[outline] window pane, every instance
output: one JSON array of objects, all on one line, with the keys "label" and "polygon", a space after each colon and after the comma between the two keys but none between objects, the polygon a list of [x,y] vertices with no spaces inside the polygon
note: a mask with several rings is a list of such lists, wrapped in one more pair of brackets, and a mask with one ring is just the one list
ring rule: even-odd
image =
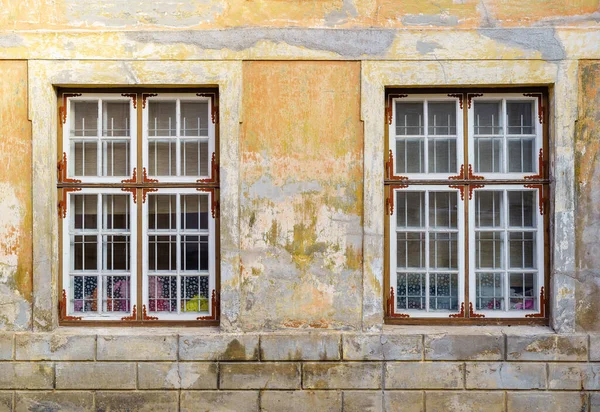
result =
[{"label": "window pane", "polygon": [[396,102],[396,135],[424,135],[424,125],[423,104],[422,102],[414,103],[404,103]]},{"label": "window pane", "polygon": [[176,249],[176,236],[149,236],[149,270],[154,271],[175,271],[176,269],[177,258]]},{"label": "window pane", "polygon": [[535,205],[536,201],[534,191],[508,191],[509,215],[509,225],[512,227],[535,227],[537,210]]},{"label": "window pane", "polygon": [[96,101],[89,102],[77,101],[71,101],[71,113],[70,117],[71,121],[70,128],[70,136],[75,137],[98,137],[98,102]]},{"label": "window pane", "polygon": [[73,257],[72,255],[73,263],[73,270],[79,271],[80,270],[96,271],[98,269],[97,264],[97,236],[73,236]]},{"label": "window pane", "polygon": [[181,224],[182,230],[189,231],[208,230],[209,197],[206,195],[181,195]]},{"label": "window pane", "polygon": [[478,138],[474,138],[475,162],[475,172],[488,173],[498,173],[503,171],[503,142],[502,138]]},{"label": "window pane", "polygon": [[181,143],[181,154],[183,161],[182,170],[183,176],[208,176],[209,166],[208,141],[194,140],[192,141],[186,141]]},{"label": "window pane", "polygon": [[478,273],[476,276],[476,310],[504,310],[504,274],[500,273]]},{"label": "window pane", "polygon": [[106,292],[103,298],[103,311],[108,312],[130,312],[131,308],[130,299],[130,276],[103,276],[103,282]]},{"label": "window pane", "polygon": [[429,275],[430,277],[430,290],[429,292],[430,300],[429,304],[432,311],[439,310],[458,310],[458,274],[444,274],[434,273]]},{"label": "window pane", "polygon": [[475,217],[476,227],[502,227],[503,225],[502,211],[503,199],[503,192],[499,191],[485,191],[479,190],[475,192]]},{"label": "window pane", "polygon": [[177,311],[177,276],[149,276],[149,281],[148,285],[149,289],[149,312],[173,312]]},{"label": "window pane", "polygon": [[103,237],[103,246],[105,251],[104,270],[111,271],[129,271],[130,251],[130,236],[118,236],[108,235]]},{"label": "window pane", "polygon": [[424,173],[424,146],[423,139],[406,139],[398,139],[396,142],[396,173],[400,174],[403,173]]},{"label": "window pane", "polygon": [[502,126],[502,101],[494,102],[473,101],[474,109],[474,133],[477,135],[497,135],[503,133]]},{"label": "window pane", "polygon": [[512,138],[508,140],[508,171],[520,173],[529,172],[534,172],[535,162],[534,156],[535,138],[526,138],[512,139]]},{"label": "window pane", "polygon": [[533,269],[536,267],[535,250],[535,233],[531,232],[509,232],[510,253],[510,268],[524,268]]},{"label": "window pane", "polygon": [[79,176],[98,176],[98,158],[97,141],[84,141],[82,142],[75,142],[72,147],[73,147],[74,175]]},{"label": "window pane", "polygon": [[176,142],[174,141],[150,141],[148,144],[149,174],[152,176],[175,176],[176,174],[177,161]]},{"label": "window pane", "polygon": [[456,139],[429,139],[428,146],[428,171],[431,173],[455,173],[457,168],[456,165]]},{"label": "window pane", "polygon": [[79,230],[97,230],[97,195],[81,195],[73,194],[71,197],[72,206],[74,207],[74,215],[73,228]]},{"label": "window pane", "polygon": [[429,226],[433,228],[442,228],[453,229],[457,228],[457,205],[458,193],[454,191],[452,192],[429,192]]},{"label": "window pane", "polygon": [[176,230],[176,195],[148,195],[149,208],[149,212],[148,222],[150,230]]},{"label": "window pane", "polygon": [[181,136],[208,136],[208,102],[181,102]]},{"label": "window pane", "polygon": [[456,135],[456,102],[430,102],[428,105],[428,135]]},{"label": "window pane", "polygon": [[514,274],[510,274],[510,310],[536,310],[536,305],[537,295],[536,274],[530,273],[522,273]]},{"label": "window pane", "polygon": [[397,227],[424,227],[425,223],[425,192],[413,192],[399,191],[396,193]]},{"label": "window pane", "polygon": [[534,103],[531,101],[507,101],[508,134],[535,134],[534,121]]},{"label": "window pane", "polygon": [[501,232],[476,232],[476,268],[499,269],[503,268],[503,237]]},{"label": "window pane", "polygon": [[130,136],[130,102],[109,102],[103,101],[102,105],[103,115],[103,136],[108,137],[115,137]]},{"label": "window pane", "polygon": [[417,232],[399,232],[397,235],[397,268],[425,268],[425,233]]},{"label": "window pane", "polygon": [[458,269],[458,233],[442,233],[434,232],[429,234],[429,267],[437,269]]},{"label": "window pane", "polygon": [[209,281],[207,276],[183,276],[181,279],[181,297],[182,295],[181,308],[181,312],[208,312],[209,308]]},{"label": "window pane", "polygon": [[98,310],[97,305],[97,292],[98,280],[96,276],[71,276],[71,288],[73,299],[73,312],[95,312]]},{"label": "window pane", "polygon": [[426,305],[425,301],[426,297],[425,278],[425,274],[419,273],[398,273],[397,278],[397,310],[415,309],[420,310],[426,309]]},{"label": "window pane", "polygon": [[148,101],[149,108],[148,111],[148,132],[149,136],[176,136],[176,102],[168,102]]},{"label": "window pane", "polygon": [[128,231],[129,227],[129,195],[103,195],[103,201],[104,229],[109,230]]},{"label": "window pane", "polygon": [[103,176],[129,176],[131,170],[129,164],[129,141],[102,141],[103,169]]}]

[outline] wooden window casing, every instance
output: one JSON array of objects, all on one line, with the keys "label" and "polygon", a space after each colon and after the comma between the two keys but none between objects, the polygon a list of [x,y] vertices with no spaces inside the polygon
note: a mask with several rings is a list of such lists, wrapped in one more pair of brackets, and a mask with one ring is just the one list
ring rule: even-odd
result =
[{"label": "wooden window casing", "polygon": [[[58,158],[59,278],[59,324],[64,325],[94,325],[119,326],[128,325],[213,326],[219,324],[219,138],[218,89],[119,88],[115,89],[60,89],[58,94],[59,118]],[[151,247],[164,247],[164,238],[173,240],[167,254],[170,266],[165,268],[163,263],[150,263]],[[90,271],[85,266],[84,249],[92,253]],[[89,114],[86,126],[84,116],[73,116],[74,107]],[[174,223],[172,228],[164,228],[156,222],[160,220]],[[77,279],[77,300],[74,293],[76,277],[89,277],[89,281]],[[164,210],[165,200],[174,205],[174,210]],[[114,264],[114,256],[120,253],[120,264]],[[149,221],[149,213],[154,213],[154,222]],[[154,124],[150,119],[152,112],[155,118]]]},{"label": "wooden window casing", "polygon": [[[547,88],[519,88],[385,89],[385,154],[384,159],[385,231],[384,302],[385,324],[548,324],[549,246],[549,211],[550,175],[548,166],[548,105]],[[447,198],[458,199],[453,211],[437,217],[431,205],[440,198],[442,206],[433,207],[438,212],[449,205]],[[490,199],[494,199],[500,210],[489,210]],[[488,221],[491,215],[501,217],[500,221]],[[449,223],[449,215],[456,216],[456,223]],[[520,249],[522,262],[514,257]],[[441,259],[437,253],[444,250]]]}]

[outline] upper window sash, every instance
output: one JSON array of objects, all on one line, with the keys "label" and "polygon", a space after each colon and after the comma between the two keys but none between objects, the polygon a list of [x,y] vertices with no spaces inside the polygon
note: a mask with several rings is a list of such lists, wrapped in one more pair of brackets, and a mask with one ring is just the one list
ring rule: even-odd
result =
[{"label": "upper window sash", "polygon": [[84,183],[117,183],[132,176],[133,170],[136,166],[137,152],[137,112],[134,106],[134,100],[129,96],[124,96],[120,93],[78,93],[66,96],[66,112],[62,132],[62,147],[67,159],[67,177],[80,180]]},{"label": "upper window sash", "polygon": [[[390,196],[394,197],[393,212],[389,217],[390,229],[389,240],[390,254],[390,285],[394,292],[393,304],[395,314],[404,314],[414,318],[446,318],[459,312],[464,298],[465,283],[464,278],[465,269],[464,256],[464,203],[458,190],[447,186],[413,185],[403,189],[390,188]],[[452,309],[435,310],[435,305],[442,306],[448,302],[452,298]],[[421,309],[410,309],[415,305],[421,305]]]},{"label": "upper window sash", "polygon": [[528,188],[524,185],[512,184],[490,186],[475,189],[472,198],[469,202],[469,225],[470,229],[469,242],[469,295],[475,312],[489,318],[519,318],[540,313],[542,304],[540,294],[545,277],[544,242],[544,218],[539,209],[539,188]]},{"label": "upper window sash", "polygon": [[534,176],[540,174],[540,157],[543,146],[543,127],[540,117],[539,97],[526,96],[522,94],[490,93],[482,93],[475,95],[469,95],[468,120],[468,144],[469,162],[472,166],[474,174],[489,179],[521,180],[528,176]]},{"label": "upper window sash", "polygon": [[151,94],[145,94],[143,100],[145,104],[142,109],[143,155],[143,164],[149,176],[162,182],[195,182],[200,179],[208,179],[212,177],[212,161],[215,150],[215,131],[216,113],[214,109],[215,101],[215,93],[162,93],[158,91],[155,96]]},{"label": "upper window sash", "polygon": [[[392,117],[388,135],[388,145],[393,157],[392,171],[394,176],[402,176],[417,180],[442,179],[458,174],[464,158],[463,141],[463,116],[459,98],[449,96],[445,94],[430,94],[424,95],[412,94],[405,97],[395,97],[391,94]],[[388,166],[387,179],[393,179]]]}]

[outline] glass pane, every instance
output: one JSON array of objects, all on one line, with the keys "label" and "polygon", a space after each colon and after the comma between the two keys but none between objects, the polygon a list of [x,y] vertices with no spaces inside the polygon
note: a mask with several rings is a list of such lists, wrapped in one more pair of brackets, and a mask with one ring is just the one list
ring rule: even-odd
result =
[{"label": "glass pane", "polygon": [[474,138],[475,162],[475,172],[488,173],[498,173],[503,171],[503,142],[501,138]]},{"label": "glass pane", "polygon": [[97,141],[86,141],[84,142],[75,142],[73,146],[74,175],[79,176],[98,176],[98,160]]},{"label": "glass pane", "polygon": [[425,274],[417,273],[397,273],[397,310],[408,309],[415,309],[420,310],[426,308],[425,298],[426,300],[425,278]]},{"label": "glass pane", "polygon": [[509,215],[509,225],[512,227],[535,227],[537,210],[536,205],[535,192],[531,191],[508,191]]},{"label": "glass pane", "polygon": [[102,105],[103,115],[103,136],[110,137],[117,136],[115,137],[130,136],[130,102],[109,102],[103,101]]},{"label": "glass pane", "polygon": [[183,235],[181,238],[181,263],[182,265],[181,270],[186,271],[199,271],[199,236],[189,236]]},{"label": "glass pane", "polygon": [[149,209],[148,225],[150,230],[176,230],[176,195],[148,195]]},{"label": "glass pane", "polygon": [[71,197],[72,206],[74,209],[74,217],[73,228],[79,230],[96,230],[98,226],[97,213],[97,206],[98,202],[97,195],[82,195],[72,194]]},{"label": "glass pane", "polygon": [[175,271],[177,260],[176,247],[177,245],[176,236],[149,236],[149,253],[148,257],[149,261],[149,271]]},{"label": "glass pane", "polygon": [[425,268],[425,233],[417,232],[399,232],[397,235],[397,268]]},{"label": "glass pane", "polygon": [[148,283],[149,291],[149,312],[172,312],[177,311],[177,280],[176,276],[149,276]]},{"label": "glass pane", "polygon": [[149,107],[148,116],[148,136],[176,136],[176,102],[163,102],[152,101],[148,102]]},{"label": "glass pane", "polygon": [[148,144],[148,148],[149,174],[152,176],[175,176],[176,174],[177,161],[176,142],[174,141],[170,142],[162,141],[150,141]]},{"label": "glass pane", "polygon": [[428,105],[428,135],[456,135],[456,102],[430,102]]},{"label": "glass pane", "polygon": [[103,281],[106,292],[103,298],[103,311],[110,312],[130,312],[131,309],[130,304],[130,276],[103,276]]},{"label": "glass pane", "polygon": [[424,143],[422,139],[402,139],[396,141],[396,174],[407,173],[424,173]]},{"label": "glass pane", "polygon": [[425,192],[414,192],[398,191],[396,194],[396,203],[397,227],[424,227],[425,223]]},{"label": "glass pane", "polygon": [[510,268],[525,268],[534,269],[536,261],[535,256],[535,233],[531,232],[509,232],[509,238]]},{"label": "glass pane", "polygon": [[396,102],[396,135],[424,135],[424,125],[423,104],[422,102],[412,103],[404,103]]},{"label": "glass pane", "polygon": [[72,263],[73,270],[79,271],[80,270],[96,271],[98,269],[97,264],[97,236],[80,236],[77,235],[72,237],[73,241],[72,245],[73,247]]},{"label": "glass pane", "polygon": [[430,173],[456,173],[456,139],[434,139],[436,140],[429,139],[428,146],[428,169]]},{"label": "glass pane", "polygon": [[181,147],[181,155],[183,160],[182,171],[184,176],[208,176],[209,164],[208,141],[195,140],[191,141],[182,142]]},{"label": "glass pane", "polygon": [[97,292],[98,280],[96,276],[71,276],[71,290],[73,294],[73,311],[78,312],[95,312],[98,310],[97,305]]},{"label": "glass pane", "polygon": [[457,192],[429,192],[429,226],[433,228],[445,228],[452,229],[457,228]]},{"label": "glass pane", "polygon": [[430,298],[430,311],[440,310],[453,311],[458,310],[458,274],[441,274],[435,273],[430,275],[430,289],[429,294]]},{"label": "glass pane", "polygon": [[131,170],[129,164],[129,141],[102,141],[103,165],[103,176],[129,176]]},{"label": "glass pane", "polygon": [[130,236],[121,236],[105,235],[103,238],[103,246],[105,250],[104,270],[111,271],[129,271],[130,251]]},{"label": "glass pane", "polygon": [[432,232],[429,237],[429,248],[430,246],[429,255],[429,267],[437,269],[458,269],[458,233],[442,233]]},{"label": "glass pane", "polygon": [[502,126],[502,101],[494,102],[473,101],[474,109],[474,133],[477,135],[495,135],[503,133]]},{"label": "glass pane", "polygon": [[209,213],[208,202],[209,198],[205,195],[181,195],[181,224],[182,230],[189,231],[208,230],[208,211]]},{"label": "glass pane", "polygon": [[476,279],[476,310],[504,310],[504,274],[500,273],[478,273]]},{"label": "glass pane", "polygon": [[103,195],[103,201],[104,229],[109,230],[128,231],[129,227],[129,195]]},{"label": "glass pane", "polygon": [[209,308],[209,303],[208,276],[183,276],[181,279],[181,294],[182,298],[181,303],[181,312],[208,312]]},{"label": "glass pane", "polygon": [[98,102],[96,101],[91,102],[75,101],[71,101],[71,113],[70,136],[77,137],[77,136],[84,137],[98,137]]},{"label": "glass pane", "polygon": [[476,268],[500,269],[504,266],[502,264],[503,260],[502,255],[503,247],[502,232],[476,232]]},{"label": "glass pane", "polygon": [[534,121],[534,101],[507,101],[508,132],[508,134],[535,134]]},{"label": "glass pane", "polygon": [[520,173],[529,172],[534,172],[534,167],[535,163],[534,154],[535,138],[522,138],[518,139],[508,139],[508,171]]},{"label": "glass pane", "polygon": [[181,136],[208,136],[208,102],[181,102]]},{"label": "glass pane", "polygon": [[510,310],[535,310],[537,297],[536,274],[530,273],[522,273],[514,274],[510,274]]},{"label": "glass pane", "polygon": [[479,190],[475,192],[475,217],[476,227],[503,227],[502,216],[503,192],[499,191],[483,191]]}]

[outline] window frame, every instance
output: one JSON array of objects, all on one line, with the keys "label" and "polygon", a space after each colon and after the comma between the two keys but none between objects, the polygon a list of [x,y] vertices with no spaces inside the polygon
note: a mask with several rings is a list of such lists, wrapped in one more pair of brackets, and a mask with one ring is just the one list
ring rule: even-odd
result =
[{"label": "window frame", "polygon": [[[383,299],[385,324],[466,324],[489,325],[549,325],[550,243],[550,227],[549,204],[551,180],[548,165],[549,132],[548,89],[543,87],[470,87],[408,88],[387,87],[385,91],[384,132],[384,209],[383,213],[384,225],[384,288]],[[399,190],[409,190],[413,187],[436,185],[441,190],[450,186],[460,188],[464,195],[464,245],[461,247],[465,269],[463,280],[465,299],[459,313],[435,317],[424,316],[415,317],[408,313],[397,313],[394,308],[396,296],[393,296],[391,244],[393,227],[389,205],[390,193]],[[471,289],[471,282],[475,272],[471,262],[474,251],[468,254],[475,231],[471,226],[470,216],[469,199],[482,184],[487,188],[499,185],[528,186],[543,194],[537,199],[543,213],[540,218],[544,223],[540,231],[544,235],[542,264],[544,297],[537,295],[538,301],[543,301],[538,311],[492,318],[490,314],[476,312],[475,307],[475,298]],[[395,101],[404,99],[423,100],[423,96],[441,96],[455,97],[462,110],[463,135],[462,137],[463,163],[461,168],[461,157],[458,153],[459,142],[457,140],[457,168],[461,169],[457,175],[447,175],[440,178],[438,173],[429,178],[418,174],[395,174],[395,153],[390,146],[394,138],[390,129],[395,126]],[[474,161],[472,137],[473,133],[471,119],[474,99],[499,98],[499,96],[508,100],[517,100],[522,96],[523,100],[535,101],[533,119],[538,134],[536,142],[540,151],[535,153],[534,172],[501,176],[485,174],[481,177],[468,167]],[[457,134],[459,120],[457,115]],[[539,284],[537,292],[541,292]],[[470,308],[469,302],[474,305]]]},{"label": "window frame", "polygon": [[[58,177],[56,188],[59,202],[58,247],[58,279],[59,311],[58,322],[60,326],[182,326],[190,327],[205,326],[218,326],[220,317],[220,263],[219,172],[219,90],[215,87],[151,88],[147,87],[109,88],[60,88],[57,92],[58,119],[57,126]],[[64,231],[69,219],[63,219],[63,215],[70,206],[70,192],[83,192],[95,189],[105,188],[121,193],[128,193],[140,202],[134,202],[136,218],[131,227],[137,227],[137,234],[132,233],[131,257],[135,264],[137,274],[132,272],[131,293],[131,307],[136,306],[130,315],[119,318],[115,316],[81,317],[69,311],[68,298],[64,276],[66,269],[65,258],[68,254],[69,240]],[[147,303],[144,299],[143,288],[148,278],[143,269],[147,259],[143,258],[143,236],[145,232],[143,214],[147,193],[156,189],[209,194],[209,220],[212,231],[210,237],[211,248],[209,252],[210,268],[215,275],[209,276],[209,312],[205,317],[201,311],[194,316],[175,317],[162,315],[158,320],[154,313],[147,312]],[[65,158],[62,150],[69,147],[67,120],[69,99],[96,99],[100,96],[114,100],[128,100],[136,116],[131,128],[130,164],[134,158],[129,176],[87,178],[83,184],[78,176],[71,176],[69,172],[68,153]],[[208,175],[181,179],[147,175],[147,156],[147,136],[144,121],[147,117],[148,101],[158,96],[172,99],[174,95],[183,100],[209,100],[209,130]],[[137,249],[133,249],[133,236],[136,240]]]}]

